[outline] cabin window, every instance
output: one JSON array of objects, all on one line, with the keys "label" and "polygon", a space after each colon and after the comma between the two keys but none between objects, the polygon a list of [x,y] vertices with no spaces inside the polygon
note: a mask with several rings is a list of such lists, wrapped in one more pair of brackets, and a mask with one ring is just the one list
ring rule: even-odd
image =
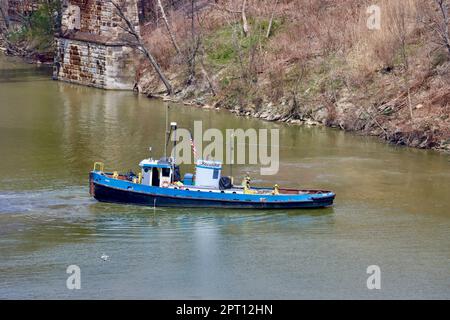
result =
[{"label": "cabin window", "polygon": [[162,176],[165,177],[169,177],[170,175],[170,168],[162,168]]},{"label": "cabin window", "polygon": [[213,175],[213,179],[218,179],[219,174],[219,170],[215,169],[214,170]]}]

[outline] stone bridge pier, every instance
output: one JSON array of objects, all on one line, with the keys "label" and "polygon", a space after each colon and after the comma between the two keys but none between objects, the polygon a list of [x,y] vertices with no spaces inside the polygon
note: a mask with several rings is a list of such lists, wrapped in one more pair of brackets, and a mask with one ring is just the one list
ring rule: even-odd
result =
[{"label": "stone bridge pier", "polygon": [[[120,27],[124,25],[122,19],[117,15],[116,10],[109,0],[63,0],[61,30],[56,39],[57,49],[53,75],[54,79],[100,88],[107,89],[132,90],[136,82],[136,72],[138,53],[127,45],[127,32]],[[139,0],[126,0],[123,11],[139,33]]]}]

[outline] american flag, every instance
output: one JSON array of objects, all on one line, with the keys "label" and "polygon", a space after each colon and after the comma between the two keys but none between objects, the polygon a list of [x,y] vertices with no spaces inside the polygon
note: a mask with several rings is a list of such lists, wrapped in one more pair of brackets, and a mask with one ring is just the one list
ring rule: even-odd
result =
[{"label": "american flag", "polygon": [[196,150],[194,141],[192,137],[192,135],[190,132],[190,140],[192,151],[194,155],[195,158],[197,158],[197,152]]}]

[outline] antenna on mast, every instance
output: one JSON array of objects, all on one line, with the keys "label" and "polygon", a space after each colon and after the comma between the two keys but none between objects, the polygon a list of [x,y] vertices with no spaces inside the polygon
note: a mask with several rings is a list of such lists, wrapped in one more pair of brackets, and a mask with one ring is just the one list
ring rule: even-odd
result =
[{"label": "antenna on mast", "polygon": [[176,160],[176,154],[177,136],[176,137],[177,129],[177,123],[175,122],[171,122],[170,125],[170,133],[174,132],[174,138],[173,153],[174,155],[173,160],[175,166]]}]

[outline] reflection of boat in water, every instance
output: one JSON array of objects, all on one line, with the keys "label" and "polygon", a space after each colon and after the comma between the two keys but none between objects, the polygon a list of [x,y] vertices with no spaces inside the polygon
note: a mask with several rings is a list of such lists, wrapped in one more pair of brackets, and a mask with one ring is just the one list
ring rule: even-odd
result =
[{"label": "reflection of boat in water", "polygon": [[95,163],[93,171],[90,172],[90,193],[97,200],[106,202],[123,203],[160,207],[207,207],[265,209],[273,209],[320,208],[332,205],[335,197],[335,193],[328,191],[287,189],[279,188],[277,184],[272,188],[251,187],[249,176],[244,179],[242,186],[232,185],[232,178],[221,176],[222,163],[209,160],[198,160],[196,164],[196,171],[195,176],[187,172],[181,180],[180,170],[173,158],[163,158],[157,161],[151,158],[142,160],[139,165],[142,171],[137,175],[132,173],[122,174],[116,172],[110,173],[104,172],[103,163]]}]

